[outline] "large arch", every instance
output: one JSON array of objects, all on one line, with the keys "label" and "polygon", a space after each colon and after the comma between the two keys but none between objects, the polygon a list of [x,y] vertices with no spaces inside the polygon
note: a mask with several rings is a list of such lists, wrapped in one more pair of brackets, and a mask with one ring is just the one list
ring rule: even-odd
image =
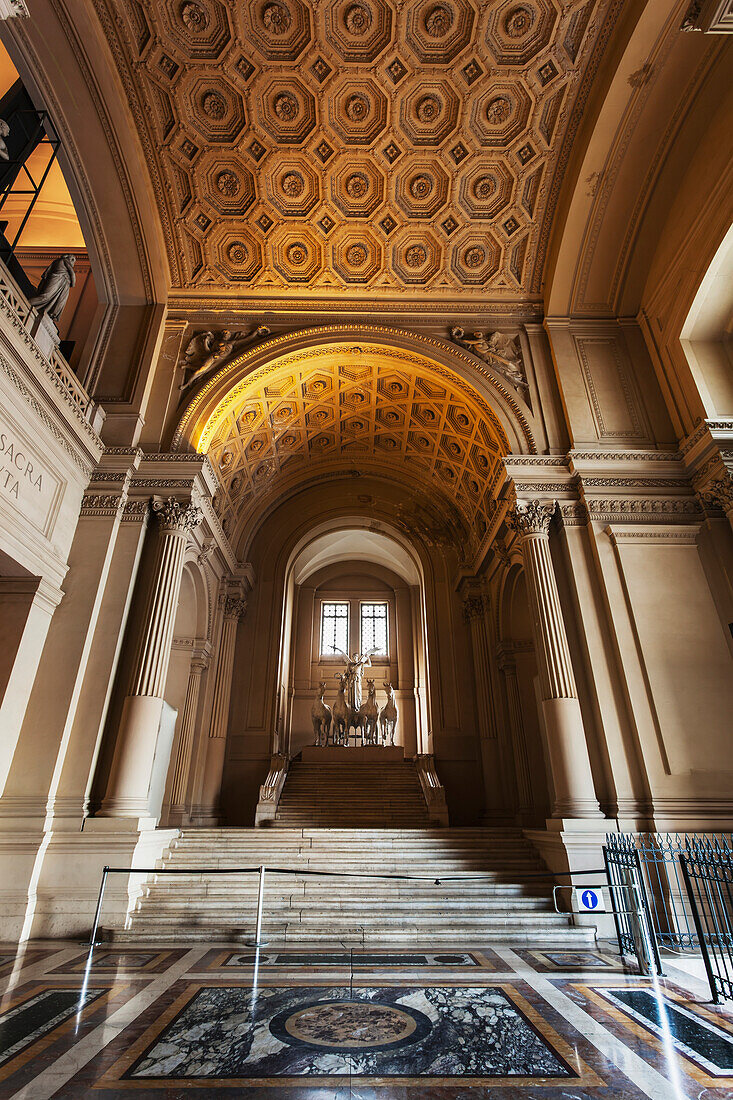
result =
[{"label": "large arch", "polygon": [[401,518],[432,527],[448,524],[464,547],[467,559],[483,545],[503,476],[502,457],[509,453],[537,453],[531,410],[511,392],[506,382],[473,356],[438,339],[380,326],[332,325],[273,338],[239,355],[208,379],[183,412],[173,436],[173,446],[181,450],[194,449],[208,454],[222,485],[215,502],[224,528],[238,555],[245,560],[257,525],[267,513],[310,482],[371,474],[403,485],[403,509],[421,515]]}]

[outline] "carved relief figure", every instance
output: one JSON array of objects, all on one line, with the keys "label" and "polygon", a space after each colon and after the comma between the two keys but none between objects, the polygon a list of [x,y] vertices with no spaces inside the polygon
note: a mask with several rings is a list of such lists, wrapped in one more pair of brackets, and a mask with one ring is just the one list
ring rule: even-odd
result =
[{"label": "carved relief figure", "polygon": [[506,335],[498,331],[488,335],[480,330],[467,335],[461,326],[453,326],[450,331],[451,340],[467,349],[488,364],[517,390],[525,392],[529,388],[523,373],[521,350],[518,339]]},{"label": "carved relief figure", "polygon": [[224,330],[217,332],[208,331],[195,334],[190,340],[185,349],[183,367],[187,374],[180,388],[184,392],[193,384],[203,379],[233,354],[235,347],[240,344],[270,335],[270,329],[263,325],[257,327],[249,333]]},{"label": "carved relief figure", "polygon": [[43,273],[36,294],[30,298],[30,304],[49,317],[54,321],[58,321],[66,305],[70,291],[76,282],[74,267],[76,259],[75,254],[65,254],[52,261]]},{"label": "carved relief figure", "polygon": [[332,721],[332,710],[324,701],[324,696],[326,689],[325,681],[320,681],[314,702],[311,708],[311,715],[315,740],[314,744],[319,747],[327,747]]},{"label": "carved relief figure", "polygon": [[4,139],[10,135],[10,128],[6,120],[0,119],[0,158],[6,161],[9,160],[9,152],[6,143]]}]

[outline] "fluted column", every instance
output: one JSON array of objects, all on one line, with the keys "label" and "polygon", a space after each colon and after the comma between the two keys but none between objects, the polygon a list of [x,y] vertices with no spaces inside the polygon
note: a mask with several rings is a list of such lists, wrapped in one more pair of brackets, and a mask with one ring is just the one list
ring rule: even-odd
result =
[{"label": "fluted column", "polygon": [[532,790],[528,754],[515,659],[513,653],[503,648],[499,656],[499,668],[504,678],[510,735],[513,750],[519,803],[518,808],[520,819],[524,824],[530,818],[533,808]]},{"label": "fluted column", "polygon": [[148,815],[148,795],[163,703],[186,547],[190,533],[201,521],[202,513],[195,505],[170,499],[153,501],[152,511],[157,521],[155,552],[140,635],[136,651],[129,693],[124,703],[111,771],[101,811],[102,816],[140,817]]},{"label": "fluted column", "polygon": [[212,712],[201,799],[203,812],[215,816],[218,812],[223,772],[237,630],[240,619],[246,611],[246,601],[236,596],[228,596],[224,598],[223,623],[215,675]]},{"label": "fluted column", "polygon": [[560,818],[594,818],[602,816],[595,794],[585,734],[562,611],[549,546],[549,526],[557,504],[533,500],[528,502],[518,502],[509,517],[510,525],[519,537],[527,585],[554,792],[553,816]]},{"label": "fluted column", "polygon": [[195,653],[191,661],[180,730],[180,734],[171,792],[170,817],[178,821],[186,811],[186,796],[198,709],[201,680],[202,675],[208,666],[208,658]]}]

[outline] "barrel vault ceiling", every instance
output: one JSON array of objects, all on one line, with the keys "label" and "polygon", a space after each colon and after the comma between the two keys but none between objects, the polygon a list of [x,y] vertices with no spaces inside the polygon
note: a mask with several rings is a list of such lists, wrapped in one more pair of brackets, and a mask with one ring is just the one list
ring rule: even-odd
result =
[{"label": "barrel vault ceiling", "polygon": [[364,298],[400,302],[406,299],[523,301],[540,293],[544,253],[563,170],[594,71],[619,7],[618,0],[242,0],[95,0],[136,120],[159,207],[174,291],[286,300]]},{"label": "barrel vault ceiling", "polygon": [[502,469],[500,458],[507,450],[507,439],[494,413],[476,391],[453,373],[404,351],[366,344],[355,347],[344,343],[292,353],[243,380],[211,418],[198,445],[206,450],[221,483],[215,503],[226,533],[234,534],[252,512],[290,486],[353,470],[401,481],[413,496],[422,489],[433,499],[449,501],[470,551],[480,544],[495,509],[495,485]]}]

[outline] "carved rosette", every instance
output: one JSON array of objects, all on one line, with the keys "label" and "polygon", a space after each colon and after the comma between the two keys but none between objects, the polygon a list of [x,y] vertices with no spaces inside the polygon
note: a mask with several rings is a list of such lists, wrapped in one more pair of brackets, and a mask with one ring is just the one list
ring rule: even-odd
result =
[{"label": "carved rosette", "polygon": [[203,513],[200,508],[190,502],[181,502],[172,497],[165,500],[154,500],[152,506],[153,513],[158,520],[161,530],[165,532],[186,535],[196,528],[203,520]]},{"label": "carved rosette", "polygon": [[508,514],[508,524],[520,537],[548,535],[551,521],[556,509],[556,501],[545,502],[537,500],[532,500],[528,502],[517,502]]}]

